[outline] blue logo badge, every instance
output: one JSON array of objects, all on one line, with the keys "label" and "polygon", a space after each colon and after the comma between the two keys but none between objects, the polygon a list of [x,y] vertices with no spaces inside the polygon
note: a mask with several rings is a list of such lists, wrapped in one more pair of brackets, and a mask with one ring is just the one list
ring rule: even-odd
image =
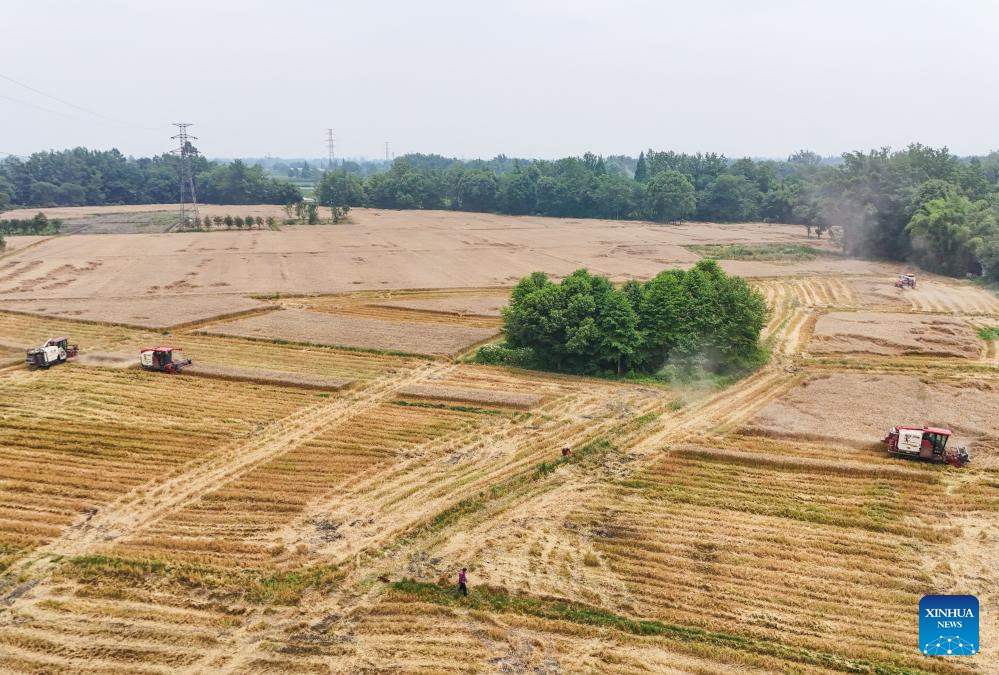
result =
[{"label": "blue logo badge", "polygon": [[973,595],[925,595],[919,603],[919,629],[920,651],[926,655],[952,656],[977,654],[979,650],[979,600]]}]

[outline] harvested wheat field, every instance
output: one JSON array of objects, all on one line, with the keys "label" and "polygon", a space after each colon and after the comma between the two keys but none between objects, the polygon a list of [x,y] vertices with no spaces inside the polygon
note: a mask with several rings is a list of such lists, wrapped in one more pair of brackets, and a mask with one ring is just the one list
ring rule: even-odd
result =
[{"label": "harvested wheat field", "polygon": [[221,324],[215,324],[204,327],[206,333],[355,348],[435,355],[451,355],[465,350],[477,343],[494,337],[497,333],[496,329],[408,323],[320,313],[301,310],[289,309]]},{"label": "harvested wheat field", "polygon": [[156,329],[160,329],[217,318],[265,310],[271,305],[251,298],[232,295],[204,295],[185,297],[182,302],[170,297],[81,298],[65,299],[23,300],[0,302],[0,310],[5,311],[82,320],[103,322]]},{"label": "harvested wheat field", "polygon": [[[55,237],[5,258],[0,274],[0,300],[163,296],[221,294],[325,294],[367,290],[508,287],[537,269],[561,276],[583,266],[620,280],[632,277],[649,278],[665,268],[690,266],[700,258],[684,245],[715,242],[796,242],[801,240],[801,227],[760,223],[724,225],[699,223],[668,226],[638,221],[580,220],[451,212],[354,209],[349,224],[333,226],[288,226],[281,230],[209,232],[127,234],[83,234]],[[751,276],[791,276],[815,271],[827,274],[872,273],[876,264],[848,259],[818,259],[789,265],[764,262],[721,261],[726,270]],[[77,213],[126,212],[133,207],[79,207]],[[73,209],[52,209],[49,216],[71,217]],[[259,209],[274,211],[280,207],[230,207],[245,213]],[[173,205],[142,206],[143,211],[174,210]]]},{"label": "harvested wheat field", "polygon": [[[800,262],[724,261],[752,278],[772,309],[764,333],[771,361],[743,380],[702,387],[579,377],[464,362],[471,346],[497,336],[510,286],[523,274],[543,269],[557,276],[583,265],[619,278],[645,277],[698,259],[685,245],[708,243],[808,243],[802,228],[778,225],[680,225],[357,209],[348,224],[267,231],[59,236],[5,256],[0,266],[0,311],[0,384],[0,672],[93,673],[607,672],[964,674],[994,672],[999,658],[999,508],[999,360],[974,331],[999,325],[997,297],[968,283],[921,276],[916,291],[895,292],[894,269],[881,263],[828,257]],[[983,606],[981,654],[958,661],[921,656],[912,633],[920,596],[930,593],[974,593]],[[973,462],[962,469],[889,458],[877,443],[891,425],[902,423],[950,426]],[[23,367],[23,348],[63,333],[82,346],[78,359],[42,372]],[[178,346],[195,364],[179,376],[136,369],[139,349],[161,344]],[[125,221],[131,208],[67,210],[61,216]],[[470,594],[459,597],[455,584],[458,569],[468,567]],[[857,616],[878,616],[876,631]]]},{"label": "harvested wheat field", "polygon": [[454,314],[460,316],[481,316],[496,317],[500,316],[500,311],[507,303],[507,297],[498,298],[454,298],[394,300],[375,303],[385,307],[416,310],[437,313]]},{"label": "harvested wheat field", "polygon": [[940,377],[940,373],[932,377],[890,374],[832,374],[811,377],[780,399],[769,404],[748,422],[745,430],[762,435],[825,439],[850,443],[874,444],[882,439],[889,428],[897,424],[921,424],[951,428],[955,433],[954,441],[974,447],[976,440],[999,439],[999,421],[996,416],[999,405],[999,381]]},{"label": "harvested wheat field", "polygon": [[815,354],[873,354],[887,356],[913,355],[938,357],[977,358],[982,350],[982,344],[967,323],[944,315],[909,315],[900,313],[834,312],[821,315],[815,325],[808,351]]}]

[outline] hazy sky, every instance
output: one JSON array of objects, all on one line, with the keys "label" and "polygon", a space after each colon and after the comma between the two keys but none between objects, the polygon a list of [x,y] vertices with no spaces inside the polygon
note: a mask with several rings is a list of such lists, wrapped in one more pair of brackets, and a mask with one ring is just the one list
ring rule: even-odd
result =
[{"label": "hazy sky", "polygon": [[[432,152],[469,158],[495,156],[552,157],[589,152],[636,154],[646,148],[723,152],[730,156],[784,156],[803,147],[824,154],[918,141],[968,155],[999,148],[999,6],[994,0],[689,0],[684,2],[625,0],[352,0],[3,0],[0,76],[0,152],[20,154],[79,145],[145,155],[171,149],[172,121],[193,122],[198,146],[207,156],[324,156],[326,127],[335,127],[337,155],[380,157],[388,140],[394,153]],[[3,77],[58,97],[78,108],[45,97]]]}]

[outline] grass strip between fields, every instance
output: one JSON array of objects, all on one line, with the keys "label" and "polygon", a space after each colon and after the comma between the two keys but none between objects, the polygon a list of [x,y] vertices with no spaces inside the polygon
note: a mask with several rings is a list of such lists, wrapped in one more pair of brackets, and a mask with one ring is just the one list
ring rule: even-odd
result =
[{"label": "grass strip between fields", "polygon": [[709,258],[721,260],[743,260],[767,262],[795,262],[812,260],[818,257],[842,257],[837,253],[833,251],[800,244],[761,243],[757,244],[693,244],[685,246],[688,250]]},{"label": "grass strip between fields", "polygon": [[506,417],[514,417],[520,413],[507,410],[495,409],[489,409],[480,407],[429,402],[413,401],[398,399],[391,402],[392,404],[397,406],[456,411],[465,413],[494,415]]},{"label": "grass strip between fields", "polygon": [[454,588],[405,579],[390,584],[391,592],[402,598],[426,602],[439,605],[518,614],[608,628],[640,636],[658,636],[686,642],[695,642],[736,649],[811,665],[817,665],[845,672],[874,673],[880,675],[907,675],[927,672],[901,665],[858,659],[851,659],[829,653],[795,647],[733,634],[651,620],[631,618],[602,609],[566,601],[532,596],[516,595],[488,587],[473,588],[468,597],[459,597]]}]

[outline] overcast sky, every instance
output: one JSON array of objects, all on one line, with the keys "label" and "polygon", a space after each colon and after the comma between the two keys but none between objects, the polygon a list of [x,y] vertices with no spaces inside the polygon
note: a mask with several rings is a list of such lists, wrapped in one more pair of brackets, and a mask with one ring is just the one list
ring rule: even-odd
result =
[{"label": "overcast sky", "polygon": [[[723,152],[730,156],[784,156],[803,147],[824,154],[918,141],[968,155],[999,148],[999,3],[992,0],[689,0],[685,2],[625,0],[352,0],[5,0],[0,41],[0,152],[19,154],[81,145],[143,156],[169,150],[174,121],[193,122],[198,146],[207,156],[325,156],[326,127],[335,127],[337,155],[380,157],[388,140],[393,153],[432,152],[469,158],[506,155],[545,158],[585,152],[637,155],[644,148]],[[56,101],[4,78],[9,78],[64,101]]]}]

